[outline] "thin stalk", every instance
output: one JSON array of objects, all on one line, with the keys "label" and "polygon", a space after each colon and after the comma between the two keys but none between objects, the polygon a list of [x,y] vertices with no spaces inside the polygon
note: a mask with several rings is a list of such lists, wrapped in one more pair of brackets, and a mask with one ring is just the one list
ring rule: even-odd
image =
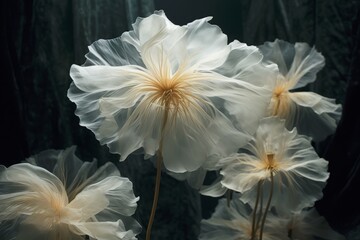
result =
[{"label": "thin stalk", "polygon": [[230,203],[232,199],[233,191],[229,189],[228,189],[226,193],[227,202],[227,206],[230,207]]},{"label": "thin stalk", "polygon": [[168,103],[165,104],[165,109],[164,113],[162,126],[161,131],[161,136],[159,146],[157,153],[156,168],[157,168],[155,184],[153,203],[149,220],[146,232],[146,240],[150,240],[151,235],[151,231],[155,216],[156,208],[157,208],[160,189],[161,175],[161,171],[163,159],[162,152],[165,132],[164,130],[168,121],[168,113],[169,115],[168,108]]},{"label": "thin stalk", "polygon": [[262,216],[263,204],[263,191],[260,191],[260,205],[259,214],[258,212],[259,217],[258,217],[255,229],[255,231],[256,233],[258,229],[260,224],[261,218],[260,216]]},{"label": "thin stalk", "polygon": [[[258,183],[257,190],[257,195],[255,205],[253,212],[252,225],[251,240],[254,240],[256,235],[256,230],[255,226],[256,220],[256,215],[259,202],[260,195],[262,183],[262,181],[261,179]],[[260,215],[259,218],[261,217]]]},{"label": "thin stalk", "polygon": [[262,222],[261,221],[260,235],[259,240],[262,240],[263,233],[266,217],[269,210],[272,198],[274,185],[273,175],[273,171],[271,169],[270,174],[270,184],[271,184],[270,188],[270,192],[268,201],[266,206],[265,211],[263,215]]},{"label": "thin stalk", "polygon": [[156,209],[157,207],[160,189],[161,175],[162,160],[163,160],[161,152],[159,151],[156,162],[156,169],[157,167],[156,177],[155,188],[153,202],[150,217],[147,228],[146,235],[146,240],[150,240],[152,226],[154,221]]}]

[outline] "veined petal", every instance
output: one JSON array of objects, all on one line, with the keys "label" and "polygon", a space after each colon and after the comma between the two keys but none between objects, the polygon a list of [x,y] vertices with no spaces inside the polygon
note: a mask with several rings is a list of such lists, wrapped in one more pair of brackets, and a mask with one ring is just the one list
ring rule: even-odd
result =
[{"label": "veined petal", "polygon": [[123,41],[120,37],[108,40],[101,39],[96,41],[88,47],[90,51],[85,55],[86,59],[85,66],[98,65],[118,66],[131,65],[135,65],[144,66],[139,53],[135,47],[131,44]]},{"label": "veined petal", "polygon": [[[266,118],[262,120],[253,140],[248,143],[244,148],[240,149],[240,153],[231,156],[220,160],[219,165],[223,168],[220,172],[223,176],[222,183],[225,187],[242,193],[241,199],[245,202],[254,204],[258,191],[256,186],[261,185],[263,199],[267,199],[270,193],[271,185],[273,185],[273,195],[271,205],[277,207],[278,204],[285,204],[291,210],[298,210],[313,205],[315,201],[322,197],[322,191],[329,176],[327,169],[327,161],[318,157],[311,145],[310,139],[301,135],[297,135],[296,129],[289,132],[284,126],[284,122],[277,118]],[[273,183],[271,182],[271,174],[273,177]]]},{"label": "veined petal", "polygon": [[[122,93],[127,91],[137,83],[139,78],[143,79],[147,79],[148,75],[145,70],[141,67],[136,66],[132,65],[126,66],[96,66],[98,65],[84,67],[76,65],[72,65],[70,71],[70,75],[74,81],[75,85],[81,90],[85,92],[117,91],[118,95],[122,95]],[[71,98],[71,94],[69,97]]]},{"label": "veined petal", "polygon": [[215,71],[227,77],[232,78],[238,79],[261,87],[265,86],[269,90],[274,88],[274,85],[277,78],[278,72],[278,68],[276,64],[266,64],[262,62],[263,56],[257,47],[253,46],[248,46],[235,40],[229,44],[231,50],[228,55],[226,61],[219,67]]},{"label": "veined petal", "polygon": [[314,141],[318,141],[322,140],[334,132],[336,128],[341,116],[342,108],[340,104],[336,104],[334,99],[330,99],[319,95],[315,93],[297,92],[299,93],[290,93],[289,96],[296,105],[296,110],[294,113],[294,122],[288,121],[288,127],[290,128],[296,126],[299,132],[299,133],[307,135],[312,137]]},{"label": "veined petal", "polygon": [[121,220],[119,220],[115,222],[84,222],[76,224],[75,228],[76,227],[78,231],[91,237],[92,238],[99,240],[137,240],[136,236],[139,232],[140,226],[138,226],[138,230],[130,229],[131,230],[126,229],[126,228]]},{"label": "veined petal", "polygon": [[327,240],[345,240],[344,236],[331,229],[325,218],[319,215],[315,208],[308,209],[304,209],[300,212],[292,213],[286,212],[284,215],[283,209],[279,209],[281,214],[281,217],[287,220],[287,227],[289,235],[292,239],[301,239],[314,240],[318,239]]},{"label": "veined petal", "polygon": [[259,48],[264,57],[264,62],[269,62],[276,63],[279,69],[280,74],[284,76],[286,76],[290,68],[293,61],[293,56],[295,55],[295,51],[293,45],[284,41],[277,39],[273,42],[265,42],[263,45],[259,46]]},{"label": "veined petal", "polygon": [[[183,118],[180,114],[174,124],[166,130],[166,140],[164,143],[163,148],[164,164],[166,168],[173,172],[179,173],[187,171],[194,171],[202,166],[206,165],[205,160],[212,155],[225,156],[237,150],[239,145],[242,145],[249,140],[249,135],[240,132],[232,126],[231,122],[223,115],[215,109],[212,116],[204,115],[194,109],[191,114],[198,114],[189,119]],[[193,119],[198,120],[201,125],[194,124]]]},{"label": "veined petal", "polygon": [[308,44],[304,43],[295,43],[295,45],[281,40],[276,39],[274,42],[267,42],[263,45],[259,47],[261,51],[264,55],[264,61],[272,62],[277,64],[279,68],[281,74],[287,81],[290,89],[294,89],[302,87],[314,81],[315,81],[317,72],[321,70],[325,63],[324,57],[318,52],[314,48],[310,48]]},{"label": "veined petal", "polygon": [[133,25],[133,31],[126,32],[122,34],[121,39],[124,41],[128,42],[137,48],[138,52],[142,51],[144,46],[147,47],[153,45],[160,42],[165,39],[168,35],[170,33],[179,27],[170,22],[165,15],[164,11],[155,11],[155,13],[145,18],[138,17]]},{"label": "veined petal", "polygon": [[[201,231],[199,237],[200,240],[208,240],[229,239],[233,240],[244,239],[250,239],[252,231],[252,208],[245,204],[236,197],[230,202],[230,206],[227,205],[226,199],[221,199],[210,219],[204,220],[201,221]],[[286,230],[283,226],[285,221],[280,221],[274,217],[269,213],[267,222],[266,220],[262,240],[277,240],[288,239]],[[259,233],[258,231],[256,234],[256,239],[258,239]]]},{"label": "veined petal", "polygon": [[315,81],[317,72],[319,72],[323,68],[325,64],[325,60],[321,53],[317,52],[315,48],[310,48],[309,44],[303,43],[296,43],[294,47],[295,49],[295,55],[290,69],[287,75],[287,79],[292,82],[296,83],[292,89],[300,88],[310,83]]},{"label": "veined petal", "polygon": [[264,117],[271,98],[271,91],[265,88],[256,86],[246,82],[223,77],[219,75],[213,79],[212,79],[199,83],[199,90],[199,94],[210,98],[219,109],[226,108],[223,112],[227,113],[229,118],[234,122],[236,127],[241,131],[248,134],[253,134],[259,125],[259,120]]},{"label": "veined petal", "polygon": [[6,220],[12,220],[17,218],[22,215],[43,214],[44,217],[48,216],[51,217],[57,210],[61,210],[61,207],[67,204],[68,200],[65,190],[60,180],[54,175],[42,168],[25,163],[21,163],[12,166],[2,171],[0,177],[0,208],[4,210],[0,214],[0,222]]},{"label": "veined petal", "polygon": [[215,197],[219,197],[225,194],[228,189],[226,187],[225,188],[221,182],[222,178],[223,177],[219,177],[218,179],[214,181],[211,185],[207,186],[204,186],[199,190],[200,194],[207,196]]},{"label": "veined petal", "polygon": [[[336,104],[334,99],[327,98],[315,93],[311,92],[294,92],[290,94],[291,99],[299,105],[305,107],[311,107],[315,113],[320,114],[318,115],[325,113],[333,113],[334,115],[338,115],[338,118],[340,117],[341,111],[342,109],[340,104]],[[338,121],[339,119],[335,119]]]},{"label": "veined petal", "polygon": [[210,70],[214,69],[222,64],[225,60],[230,50],[230,48],[227,43],[227,36],[223,34],[221,30],[218,26],[209,24],[208,21],[211,20],[211,16],[203,19],[196,20],[186,25],[186,33],[184,36],[183,40],[186,44],[187,54],[188,59],[191,66],[195,64],[199,68],[203,70]]}]

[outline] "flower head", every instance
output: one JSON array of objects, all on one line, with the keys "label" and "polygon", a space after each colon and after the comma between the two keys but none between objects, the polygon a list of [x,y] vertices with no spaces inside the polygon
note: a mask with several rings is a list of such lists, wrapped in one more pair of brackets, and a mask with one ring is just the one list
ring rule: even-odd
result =
[{"label": "flower head", "polygon": [[314,48],[310,48],[308,44],[304,43],[298,43],[292,44],[278,39],[273,42],[267,42],[263,45],[259,47],[264,56],[264,61],[272,62],[277,64],[279,69],[279,74],[272,88],[273,94],[268,111],[269,116],[277,116],[286,119],[286,127],[291,130],[296,127],[300,133],[311,137],[318,142],[334,132],[341,115],[341,105],[335,103],[334,99],[327,98],[312,92],[295,92],[295,90],[315,81],[317,72],[321,70],[325,63],[324,57],[318,52]]},{"label": "flower head", "polygon": [[[197,20],[184,26],[177,26],[170,22],[161,10],[146,18],[138,18],[133,27],[133,31],[123,33],[121,37],[110,40],[99,40],[90,45],[84,66],[72,65],[70,72],[73,82],[67,95],[77,106],[76,114],[80,117],[80,124],[92,130],[103,145],[107,144],[112,152],[119,153],[122,161],[131,153],[140,148],[144,149],[145,157],[154,156],[158,150],[163,157],[165,167],[172,172],[180,173],[197,170],[210,155],[223,155],[235,152],[238,146],[246,143],[249,139],[249,133],[255,131],[259,119],[263,116],[271,95],[270,91],[243,81],[225,76],[221,73],[231,67],[239,74],[244,73],[243,78],[251,78],[253,69],[261,69],[265,76],[275,75],[274,70],[261,65],[262,56],[257,48],[238,43],[227,45],[227,38],[218,27],[207,23],[211,18]],[[235,112],[240,116],[235,126],[229,119]],[[253,111],[248,111],[253,104]]]},{"label": "flower head", "polygon": [[220,160],[222,178],[221,183],[226,188],[243,193],[241,199],[245,202],[250,203],[254,203],[259,193],[256,186],[261,183],[262,185],[262,194],[266,200],[272,191],[272,206],[285,205],[291,210],[296,210],[313,205],[315,201],[322,197],[322,190],[329,175],[327,171],[327,161],[318,157],[307,137],[297,134],[296,128],[289,132],[285,127],[285,122],[276,117],[270,117],[262,120],[253,140],[239,151],[241,152]]},{"label": "flower head", "polygon": [[121,177],[117,169],[112,163],[108,163],[97,170],[95,161],[91,162],[83,162],[74,155],[75,148],[72,147],[62,151],[51,150],[45,151],[28,159],[28,163],[16,164],[7,168],[0,166],[0,206],[2,210],[0,214],[0,232],[10,239],[14,238],[19,239],[83,239],[87,235],[94,239],[105,240],[109,239],[118,240],[123,239],[134,240],[141,229],[139,225],[131,216],[135,211],[138,199],[134,195],[131,182],[126,178]]}]

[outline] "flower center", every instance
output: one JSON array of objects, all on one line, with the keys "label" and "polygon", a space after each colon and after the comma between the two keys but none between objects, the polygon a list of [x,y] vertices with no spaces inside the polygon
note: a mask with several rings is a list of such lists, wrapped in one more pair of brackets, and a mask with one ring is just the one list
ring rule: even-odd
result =
[{"label": "flower center", "polygon": [[290,103],[289,93],[286,84],[281,84],[277,86],[276,86],[273,92],[273,94],[271,102],[271,114],[274,116],[278,116],[283,118],[287,118],[286,117],[289,111]]},{"label": "flower center", "polygon": [[264,159],[263,164],[264,164],[263,166],[266,170],[273,171],[273,172],[277,170],[279,166],[279,165],[275,158],[274,159],[274,155],[272,152],[271,154],[267,154],[265,158]]}]

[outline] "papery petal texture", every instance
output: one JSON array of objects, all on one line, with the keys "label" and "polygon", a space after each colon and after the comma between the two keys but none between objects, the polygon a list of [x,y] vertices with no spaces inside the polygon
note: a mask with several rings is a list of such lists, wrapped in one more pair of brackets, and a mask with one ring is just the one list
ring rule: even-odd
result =
[{"label": "papery petal texture", "polygon": [[265,62],[278,64],[279,74],[272,89],[273,95],[268,111],[268,115],[277,116],[286,119],[286,125],[289,130],[296,127],[299,133],[312,137],[314,141],[321,141],[334,132],[340,119],[342,108],[340,104],[336,104],[334,99],[327,98],[311,92],[296,92],[298,88],[304,87],[308,84],[316,81],[316,74],[325,66],[325,58],[313,47],[312,49],[307,43],[297,43],[293,44],[277,39],[273,42],[267,42],[263,45],[259,47],[264,56]]},{"label": "papery petal texture", "polygon": [[280,217],[287,221],[287,227],[288,235],[291,239],[308,240],[346,240],[345,236],[344,236],[337,232],[333,230],[327,222],[325,218],[319,215],[315,208],[311,208],[309,209],[303,209],[302,211],[294,213],[288,213],[290,212],[285,213],[280,210],[279,212],[281,213]]},{"label": "papery petal texture", "polygon": [[[135,239],[140,230],[140,226],[131,216],[136,210],[138,198],[135,197],[132,188],[132,183],[126,178],[121,177],[114,164],[108,163],[97,169],[96,159],[92,162],[83,162],[75,156],[75,146],[64,150],[47,150],[27,159],[28,163],[17,164],[7,168],[1,166],[0,177],[0,207],[5,210],[0,213],[0,233],[6,232],[6,228],[14,232],[10,234],[18,239],[23,239],[26,235],[31,233],[34,239],[84,239],[86,234],[94,239]],[[90,226],[92,230],[86,230]]]},{"label": "papery petal texture", "polygon": [[[202,167],[207,158],[213,155],[220,156],[234,152],[249,140],[249,135],[256,130],[259,119],[264,116],[272,93],[267,89],[245,81],[260,72],[267,77],[277,70],[261,65],[261,55],[256,47],[251,47],[238,43],[228,45],[226,36],[219,27],[208,23],[210,17],[197,20],[184,26],[178,26],[170,22],[162,11],[158,11],[146,18],[138,18],[133,25],[134,30],[123,33],[121,37],[110,40],[100,40],[90,45],[84,66],[73,65],[69,71],[73,81],[68,92],[69,99],[77,105],[76,115],[80,117],[80,124],[92,130],[99,141],[109,147],[111,152],[119,153],[122,160],[137,149],[143,149],[146,158],[155,155],[160,148],[166,170],[177,173],[192,172]],[[233,74],[225,74],[225,69],[236,67]],[[246,51],[257,56],[247,58]],[[242,62],[231,67],[233,61]],[[242,54],[237,53],[241,47]],[[229,75],[237,75],[236,79]]]},{"label": "papery petal texture", "polygon": [[[273,184],[272,206],[285,205],[289,208],[289,211],[295,211],[313,205],[315,201],[322,197],[322,190],[325,185],[329,175],[327,171],[327,161],[318,157],[311,144],[309,138],[297,134],[296,129],[289,131],[285,128],[285,121],[275,117],[270,117],[262,120],[260,125],[252,141],[240,150],[240,153],[232,155],[221,160],[219,164],[222,168],[221,173],[223,176],[222,183],[225,187],[242,193],[241,199],[247,203],[254,204],[257,196],[257,184],[262,183],[262,194],[264,199],[268,199],[271,187],[270,185]],[[273,183],[271,183],[271,174],[273,177]]]},{"label": "papery petal texture", "polygon": [[[210,219],[204,220],[201,221],[201,228],[199,238],[201,240],[210,240],[227,239],[231,240],[246,239],[251,239],[252,225],[252,210],[250,206],[241,202],[236,196],[228,207],[226,199],[221,199]],[[283,226],[283,222],[272,219],[272,216],[268,216],[270,221],[266,221],[262,240],[272,240],[287,239],[287,237],[285,229],[279,226]],[[255,238],[258,239],[258,233]]]}]

